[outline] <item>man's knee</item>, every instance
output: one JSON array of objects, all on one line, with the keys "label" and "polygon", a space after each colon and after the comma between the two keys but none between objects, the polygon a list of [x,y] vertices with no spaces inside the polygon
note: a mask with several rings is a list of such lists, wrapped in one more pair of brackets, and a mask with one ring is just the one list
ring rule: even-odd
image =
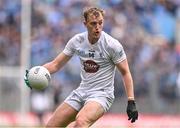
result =
[{"label": "man's knee", "polygon": [[45,123],[45,128],[48,128],[55,127],[51,124],[47,123],[46,125]]},{"label": "man's knee", "polygon": [[45,126],[45,128],[51,128],[56,127],[55,124],[50,121],[48,121]]},{"label": "man's knee", "polygon": [[91,124],[92,123],[88,120],[84,118],[77,118],[75,121],[75,125],[74,123],[75,127],[81,127],[85,128],[90,126]]},{"label": "man's knee", "polygon": [[52,118],[45,124],[45,128],[51,128],[60,127],[64,127],[67,126],[59,123],[59,122],[52,120]]}]

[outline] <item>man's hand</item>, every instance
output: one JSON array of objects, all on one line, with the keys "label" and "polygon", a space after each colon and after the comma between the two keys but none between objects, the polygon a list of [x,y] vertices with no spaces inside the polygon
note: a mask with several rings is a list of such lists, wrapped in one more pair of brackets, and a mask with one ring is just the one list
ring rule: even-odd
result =
[{"label": "man's hand", "polygon": [[28,76],[29,71],[27,70],[26,69],[26,74],[24,76],[24,80],[26,85],[31,89],[32,89],[32,88],[29,83]]},{"label": "man's hand", "polygon": [[136,105],[134,100],[130,100],[128,101],[127,110],[128,120],[131,120],[131,123],[135,122],[138,118],[138,112],[136,108]]}]

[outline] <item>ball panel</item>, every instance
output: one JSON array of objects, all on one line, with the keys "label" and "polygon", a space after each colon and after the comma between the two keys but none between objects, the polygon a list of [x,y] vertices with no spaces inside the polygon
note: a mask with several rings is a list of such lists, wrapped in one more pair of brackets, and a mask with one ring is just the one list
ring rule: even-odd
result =
[{"label": "ball panel", "polygon": [[39,90],[42,90],[46,88],[49,84],[51,77],[49,72],[45,67],[41,66],[37,66],[33,67],[29,70],[28,77],[29,82],[32,88]]}]

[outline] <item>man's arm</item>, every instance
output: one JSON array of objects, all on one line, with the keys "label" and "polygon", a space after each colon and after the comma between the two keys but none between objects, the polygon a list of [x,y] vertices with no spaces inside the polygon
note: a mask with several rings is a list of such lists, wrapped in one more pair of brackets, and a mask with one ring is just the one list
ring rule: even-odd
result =
[{"label": "man's arm", "polygon": [[134,90],[133,81],[129,68],[129,66],[126,58],[125,60],[117,64],[116,65],[119,71],[120,71],[122,75],[125,88],[128,100],[127,111],[126,109],[127,113],[127,114],[129,118],[128,120],[131,120],[132,123],[136,121],[138,118],[138,112],[136,108],[136,105],[134,95]]},{"label": "man's arm", "polygon": [[[72,57],[65,54],[63,52],[59,54],[55,59],[50,62],[49,62],[45,64],[41,66],[44,66],[50,73],[50,74],[54,73],[61,69],[67,62],[67,61]],[[29,71],[27,70],[26,69],[26,74],[24,76],[24,80],[27,86],[31,89],[32,89],[31,85],[29,84],[28,75]]]},{"label": "man's arm", "polygon": [[65,54],[62,52],[55,58],[55,59],[50,62],[47,63],[43,65],[50,73],[51,74],[56,72],[62,68],[68,61],[68,60],[72,57]]},{"label": "man's arm", "polygon": [[117,64],[116,65],[116,66],[121,73],[122,75],[125,88],[128,100],[134,100],[134,90],[132,77],[130,72],[127,60],[126,58],[125,60]]}]

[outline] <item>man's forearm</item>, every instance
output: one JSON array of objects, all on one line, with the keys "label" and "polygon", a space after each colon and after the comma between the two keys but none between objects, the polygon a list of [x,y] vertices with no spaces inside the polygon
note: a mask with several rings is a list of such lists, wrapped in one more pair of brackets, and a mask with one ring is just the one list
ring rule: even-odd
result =
[{"label": "man's forearm", "polygon": [[128,100],[134,100],[134,90],[132,77],[130,73],[127,73],[123,75],[123,80],[126,92],[126,93]]},{"label": "man's forearm", "polygon": [[56,72],[62,68],[67,62],[71,57],[72,56],[69,56],[65,55],[63,52],[61,53],[52,61],[43,65],[46,69],[47,67],[47,69],[50,73],[51,74]]},{"label": "man's forearm", "polygon": [[57,72],[58,69],[56,65],[54,64],[52,63],[54,62],[49,62],[41,66],[44,66],[50,73],[51,74]]}]

